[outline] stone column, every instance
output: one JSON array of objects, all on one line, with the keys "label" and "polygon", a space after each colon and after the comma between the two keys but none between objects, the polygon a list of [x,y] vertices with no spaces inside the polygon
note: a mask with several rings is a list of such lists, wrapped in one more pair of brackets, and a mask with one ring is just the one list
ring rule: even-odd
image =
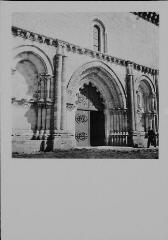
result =
[{"label": "stone column", "polygon": [[42,112],[42,117],[41,115],[42,119],[42,127],[43,133],[42,131],[43,136],[42,134],[42,139],[45,139],[46,135],[46,107],[47,106],[43,105]]},{"label": "stone column", "polygon": [[104,110],[105,122],[105,143],[107,146],[109,142],[109,138],[111,126],[111,118],[109,109],[105,108]]},{"label": "stone column", "polygon": [[57,42],[57,52],[54,59],[54,81],[54,106],[53,110],[54,120],[54,125],[52,122],[53,128],[54,130],[52,134],[53,136],[53,149],[60,149],[70,148],[75,145],[75,141],[73,133],[66,132],[66,94],[65,90],[66,78],[66,58],[65,54],[66,46],[62,45],[63,44],[58,41]]},{"label": "stone column", "polygon": [[40,102],[44,102],[44,101],[45,95],[44,97],[45,89],[45,80],[44,76],[41,76],[40,79]]},{"label": "stone column", "polygon": [[61,111],[61,89],[62,73],[62,56],[59,52],[58,55],[57,53],[54,60],[55,66],[55,91],[54,108],[54,131],[56,130],[60,130]]},{"label": "stone column", "polygon": [[61,116],[60,129],[62,130],[66,130],[66,68],[67,56],[62,56],[62,75],[61,90]]},{"label": "stone column", "polygon": [[46,90],[47,94],[46,95],[46,99],[47,101],[51,101],[51,78],[53,77],[49,76],[48,75],[47,80],[46,86],[47,84],[46,88],[48,88]]},{"label": "stone column", "polygon": [[155,77],[156,94],[157,105],[156,103],[157,112],[159,113],[159,86],[158,79],[159,73],[157,70],[154,77]]},{"label": "stone column", "polygon": [[42,137],[43,132],[42,127],[42,105],[40,104],[38,104],[38,130],[39,136],[38,134],[38,139],[41,139]]},{"label": "stone column", "polygon": [[132,63],[128,62],[127,63],[127,74],[126,78],[127,92],[127,100],[128,118],[128,128],[129,138],[128,143],[130,146],[134,146],[134,142],[133,137],[134,133],[136,130],[136,119],[135,110],[136,112],[135,105],[135,94],[133,73],[133,68]]},{"label": "stone column", "polygon": [[159,126],[159,85],[158,81],[159,71],[156,71],[155,74],[154,78],[155,77],[156,94],[156,129],[158,132]]},{"label": "stone column", "polygon": [[151,97],[151,110],[154,111],[155,111],[155,97],[154,93]]}]

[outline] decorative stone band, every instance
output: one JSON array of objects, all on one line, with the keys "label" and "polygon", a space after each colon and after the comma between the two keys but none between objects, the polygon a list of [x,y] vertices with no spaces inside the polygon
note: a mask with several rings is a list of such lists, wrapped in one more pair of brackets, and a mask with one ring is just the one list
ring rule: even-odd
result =
[{"label": "decorative stone band", "polygon": [[14,97],[10,100],[12,100],[12,104],[23,106],[26,108],[29,108],[33,103],[34,105],[34,100],[32,99],[28,100],[23,98],[21,99],[17,99]]},{"label": "decorative stone band", "polygon": [[134,69],[135,69],[144,73],[148,73],[149,74],[154,75],[158,74],[158,70],[132,62],[128,60],[121,59],[101,52],[94,51],[90,49],[81,47],[62,40],[56,39],[39,34],[23,29],[13,26],[12,27],[12,32],[13,36],[21,37],[24,39],[28,39],[32,41],[34,41],[58,48],[59,50],[59,54],[65,55],[65,51],[79,54],[83,54],[91,57],[92,58],[98,59],[104,61],[110,62],[119,65],[123,66],[127,66],[127,62],[131,63]]},{"label": "decorative stone band", "polygon": [[28,108],[32,106],[33,105],[42,105],[49,106],[53,103],[50,101],[40,101],[31,99],[29,100],[23,98],[21,99],[17,99],[14,97],[10,100],[12,100],[12,104],[23,106],[26,108]]}]

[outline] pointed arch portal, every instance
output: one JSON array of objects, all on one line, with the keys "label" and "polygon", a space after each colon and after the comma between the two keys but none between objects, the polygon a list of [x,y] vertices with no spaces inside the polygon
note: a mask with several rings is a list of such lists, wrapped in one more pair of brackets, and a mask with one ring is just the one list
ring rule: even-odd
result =
[{"label": "pointed arch portal", "polygon": [[[72,76],[67,86],[68,102],[76,106],[75,119],[75,135],[77,146],[101,146],[109,144],[112,145],[125,145],[123,141],[123,133],[119,140],[119,138],[126,125],[127,120],[125,116],[126,100],[125,92],[121,83],[114,71],[101,61],[94,61],[86,64],[80,67]],[[114,134],[115,132],[115,141],[114,138]],[[113,141],[111,136],[113,135]]]},{"label": "pointed arch portal", "polygon": [[105,121],[104,108],[105,108],[103,100],[100,93],[97,89],[92,83],[87,83],[89,84],[85,84],[80,88],[78,93],[76,94],[77,98],[76,104],[77,106],[75,117],[75,136],[77,143],[78,146],[94,146],[105,145]]}]

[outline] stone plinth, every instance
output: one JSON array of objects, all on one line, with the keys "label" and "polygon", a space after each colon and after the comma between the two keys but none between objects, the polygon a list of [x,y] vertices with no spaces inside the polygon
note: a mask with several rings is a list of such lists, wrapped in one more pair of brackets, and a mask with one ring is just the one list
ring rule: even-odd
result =
[{"label": "stone plinth", "polygon": [[57,149],[67,149],[72,148],[76,146],[75,139],[74,135],[70,133],[58,131],[59,132],[54,133],[53,147],[53,151]]},{"label": "stone plinth", "polygon": [[40,152],[40,148],[41,150],[43,140],[23,140],[19,139],[17,140],[13,140],[12,143],[12,152],[15,153],[26,153],[28,154]]},{"label": "stone plinth", "polygon": [[142,148],[140,147],[144,148],[142,147],[147,147],[147,138],[145,138],[145,132],[143,132],[137,131],[132,134],[133,143],[133,147],[135,147]]}]

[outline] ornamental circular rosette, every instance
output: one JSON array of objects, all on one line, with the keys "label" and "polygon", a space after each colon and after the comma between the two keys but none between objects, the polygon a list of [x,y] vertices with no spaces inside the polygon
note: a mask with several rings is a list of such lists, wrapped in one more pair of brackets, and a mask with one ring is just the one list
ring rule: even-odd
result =
[{"label": "ornamental circular rosette", "polygon": [[84,141],[88,138],[88,134],[84,132],[77,132],[75,135],[75,139],[79,142],[80,141]]},{"label": "ornamental circular rosette", "polygon": [[80,123],[84,123],[88,121],[88,119],[86,115],[82,114],[76,114],[75,119],[75,121],[79,124]]}]

